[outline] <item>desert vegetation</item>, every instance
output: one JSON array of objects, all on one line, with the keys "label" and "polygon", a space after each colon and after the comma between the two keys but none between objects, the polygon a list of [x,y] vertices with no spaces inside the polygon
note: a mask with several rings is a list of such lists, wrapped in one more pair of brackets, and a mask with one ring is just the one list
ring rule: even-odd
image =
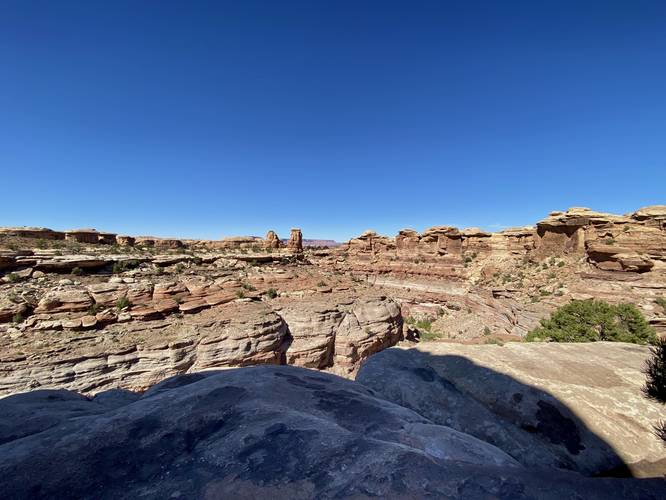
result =
[{"label": "desert vegetation", "polygon": [[[649,398],[662,404],[666,404],[666,339],[658,339],[651,349],[651,356],[646,362],[645,372],[647,377],[646,383],[643,389],[644,394]],[[666,443],[666,421],[663,420],[654,425],[655,434]]]},{"label": "desert vegetation", "polygon": [[542,320],[540,326],[532,330],[526,337],[527,341],[583,342],[606,341],[613,341],[646,344],[656,342],[656,335],[654,329],[648,324],[643,315],[634,305],[625,303],[613,305],[601,300],[588,299],[590,300],[574,300],[560,307],[547,319]]}]

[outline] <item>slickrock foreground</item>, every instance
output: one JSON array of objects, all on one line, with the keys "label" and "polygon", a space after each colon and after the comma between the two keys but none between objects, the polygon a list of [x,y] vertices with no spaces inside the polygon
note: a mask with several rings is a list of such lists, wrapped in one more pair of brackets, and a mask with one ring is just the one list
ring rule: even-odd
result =
[{"label": "slickrock foreground", "polygon": [[[292,367],[261,366],[175,377],[158,384],[141,396],[116,390],[88,399],[67,391],[37,391],[0,400],[0,490],[6,498],[68,498],[123,499],[146,498],[409,498],[420,497],[482,499],[663,499],[664,483],[661,479],[626,479],[592,478],[561,470],[525,466],[497,447],[383,399],[363,385],[328,374]],[[558,421],[544,420],[549,429],[557,430]]]},{"label": "slickrock foreground", "polygon": [[643,371],[649,348],[632,344],[603,342],[563,344],[549,343],[509,343],[503,346],[467,345],[429,342],[412,349],[392,348],[369,358],[355,379],[374,390],[377,395],[411,409],[438,424],[447,426],[497,446],[527,467],[545,466],[577,471],[586,475],[620,472],[626,467],[633,476],[660,476],[666,473],[666,448],[653,432],[653,425],[666,416],[664,405],[646,399],[641,390],[645,382]]}]

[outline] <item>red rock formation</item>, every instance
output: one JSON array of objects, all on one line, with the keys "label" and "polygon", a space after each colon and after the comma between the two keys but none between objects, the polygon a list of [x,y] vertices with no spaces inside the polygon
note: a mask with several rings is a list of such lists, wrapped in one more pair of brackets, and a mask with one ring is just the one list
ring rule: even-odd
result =
[{"label": "red rock formation", "polygon": [[69,230],[65,232],[65,240],[88,244],[95,244],[100,242],[100,233],[95,229],[89,228],[91,229],[83,229]]},{"label": "red rock formation", "polygon": [[276,249],[280,248],[281,244],[280,240],[276,232],[272,230],[269,230],[266,235],[264,243],[265,248]]},{"label": "red rock formation", "polygon": [[296,228],[291,229],[290,239],[287,245],[288,249],[295,253],[303,253],[302,236],[301,230]]},{"label": "red rock formation", "polygon": [[553,212],[535,227],[510,228],[497,233],[488,233],[474,227],[460,231],[456,227],[444,226],[431,227],[420,234],[412,229],[401,230],[395,238],[387,238],[369,230],[350,241],[339,250],[350,257],[356,269],[368,272],[401,272],[454,277],[460,274],[460,266],[474,258],[488,258],[501,259],[521,257],[532,257],[538,260],[550,257],[569,255],[584,257],[592,264],[603,270],[646,272],[656,266],[666,266],[666,206],[645,207],[627,217],[597,212],[584,208],[573,208],[563,212]]},{"label": "red rock formation", "polygon": [[130,236],[124,235],[119,235],[117,236],[116,237],[116,243],[120,246],[134,246],[135,244],[135,238]]}]

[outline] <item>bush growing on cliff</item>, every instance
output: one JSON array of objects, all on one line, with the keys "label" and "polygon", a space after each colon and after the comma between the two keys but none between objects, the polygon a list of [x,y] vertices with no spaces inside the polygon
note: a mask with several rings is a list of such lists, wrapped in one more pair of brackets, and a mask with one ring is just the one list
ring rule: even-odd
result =
[{"label": "bush growing on cliff", "polygon": [[580,342],[609,341],[628,342],[640,344],[656,342],[656,335],[654,330],[647,322],[639,310],[633,304],[624,304],[612,305],[600,300],[589,300],[574,300],[556,310],[549,319],[542,320],[541,325],[530,332],[527,336],[527,341],[544,340],[559,342]]},{"label": "bush growing on cliff", "polygon": [[658,339],[651,349],[651,356],[646,362],[645,372],[647,376],[646,384],[643,389],[644,394],[649,398],[662,403],[666,403],[666,339]]},{"label": "bush growing on cliff", "polygon": [[118,311],[119,311],[128,307],[131,305],[129,298],[126,296],[124,296],[117,299],[116,303],[116,307]]},{"label": "bush growing on cliff", "polygon": [[[661,403],[666,403],[666,339],[658,339],[655,343],[651,350],[651,356],[646,362],[645,371],[647,378],[643,391],[647,397]],[[654,426],[654,431],[656,436],[666,443],[666,421],[661,421]]]}]

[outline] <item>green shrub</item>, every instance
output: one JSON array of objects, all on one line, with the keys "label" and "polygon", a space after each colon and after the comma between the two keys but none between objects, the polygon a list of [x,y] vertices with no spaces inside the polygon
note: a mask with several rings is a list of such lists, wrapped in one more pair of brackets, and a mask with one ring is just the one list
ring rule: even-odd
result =
[{"label": "green shrub", "polygon": [[7,278],[10,283],[14,283],[19,281],[20,279],[19,275],[13,272],[6,275]]},{"label": "green shrub", "polygon": [[242,290],[238,290],[236,293],[236,297],[240,299],[244,298],[245,296],[245,292]]},{"label": "green shrub", "polygon": [[483,333],[486,337],[487,336],[491,334],[491,331],[489,327],[488,326],[484,326]]},{"label": "green shrub", "polygon": [[656,341],[656,335],[654,330],[647,322],[639,310],[632,304],[611,305],[603,301],[590,299],[591,300],[574,300],[569,303],[558,308],[549,319],[542,320],[540,326],[531,331],[527,336],[527,341],[544,340],[560,342],[578,342],[611,341],[628,342],[642,344],[650,343]]},{"label": "green shrub", "polygon": [[432,321],[428,319],[421,319],[423,320],[418,320],[415,324],[416,328],[419,330],[425,330],[429,332],[431,330],[432,326]]},{"label": "green shrub", "polygon": [[94,303],[89,307],[88,312],[88,314],[91,315],[95,315],[102,309],[100,305],[101,304]]},{"label": "green shrub", "polygon": [[[657,339],[651,350],[651,356],[646,362],[645,369],[645,373],[647,377],[646,383],[643,389],[644,394],[649,398],[661,403],[666,403],[666,339]],[[666,421],[661,421],[654,425],[654,432],[656,436],[666,443]]]},{"label": "green shrub", "polygon": [[644,394],[649,398],[662,403],[666,403],[666,339],[657,339],[651,349],[651,357],[646,361],[645,372],[647,376],[646,384],[643,389]]},{"label": "green shrub", "polygon": [[317,283],[317,287],[326,287],[327,285],[328,284],[324,281],[322,280]]},{"label": "green shrub", "polygon": [[563,267],[565,266],[565,262],[563,261],[559,261],[557,265],[559,267]]},{"label": "green shrub", "polygon": [[269,288],[266,293],[267,296],[271,299],[275,298],[278,294],[277,290],[273,288]]},{"label": "green shrub", "polygon": [[83,270],[79,267],[74,267],[71,272],[72,275],[76,275],[78,276],[83,274]]},{"label": "green shrub", "polygon": [[114,274],[119,274],[137,267],[141,264],[139,261],[133,259],[131,260],[114,262],[113,266],[112,271]]},{"label": "green shrub", "polygon": [[185,270],[185,268],[184,264],[180,263],[178,263],[175,267],[175,271],[180,274],[181,273]]},{"label": "green shrub", "polygon": [[256,291],[256,287],[249,283],[242,283],[241,286],[243,288],[246,290],[251,291]]},{"label": "green shrub", "polygon": [[24,318],[22,314],[19,312],[15,314],[14,314],[12,318],[13,323],[17,324],[23,322]]},{"label": "green shrub", "polygon": [[116,302],[116,309],[121,310],[125,308],[130,306],[130,301],[127,296],[124,296],[119,298]]}]

